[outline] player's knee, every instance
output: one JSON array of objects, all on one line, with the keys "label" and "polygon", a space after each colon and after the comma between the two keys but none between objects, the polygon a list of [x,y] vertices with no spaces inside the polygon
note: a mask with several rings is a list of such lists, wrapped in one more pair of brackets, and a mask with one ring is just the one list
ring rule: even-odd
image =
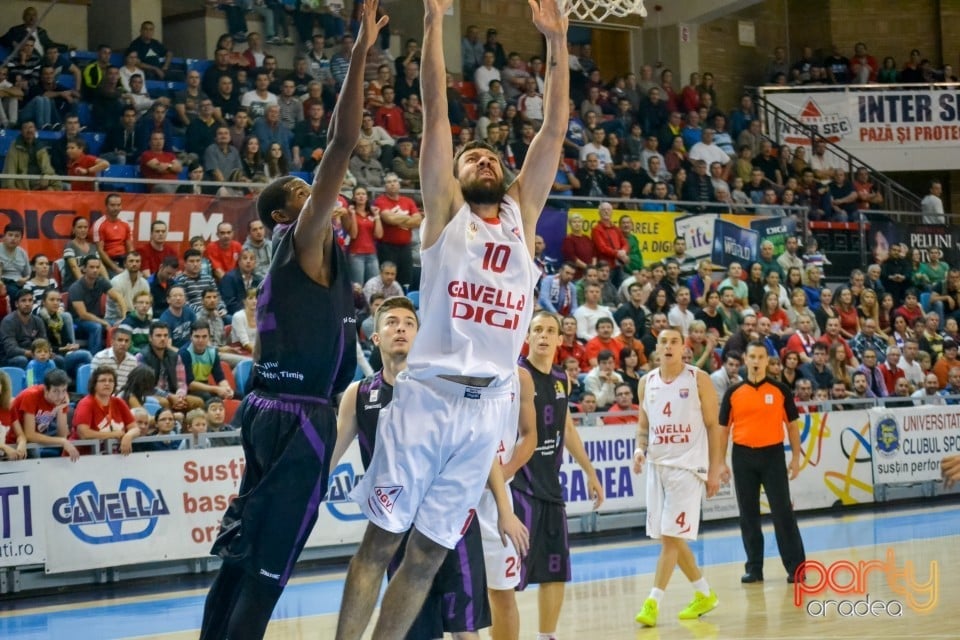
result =
[{"label": "player's knee", "polygon": [[504,614],[519,610],[518,609],[516,598],[516,593],[514,589],[488,589],[488,595],[490,602],[492,608],[496,609],[499,614]]},{"label": "player's knee", "polygon": [[402,534],[389,532],[376,526],[371,523],[360,546],[357,551],[355,557],[358,561],[367,564],[372,564],[386,566],[394,556],[402,538]]},{"label": "player's knee", "polygon": [[412,567],[428,571],[432,568],[434,572],[442,563],[447,553],[447,549],[414,529],[411,534],[406,545],[404,562],[409,563]]}]

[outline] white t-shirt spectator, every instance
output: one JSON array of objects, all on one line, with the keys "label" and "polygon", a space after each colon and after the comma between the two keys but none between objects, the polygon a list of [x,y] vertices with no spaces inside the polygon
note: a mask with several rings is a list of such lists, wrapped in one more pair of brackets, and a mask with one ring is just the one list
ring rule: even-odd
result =
[{"label": "white t-shirt spectator", "polygon": [[714,162],[717,162],[724,166],[728,164],[731,160],[730,156],[726,153],[715,143],[707,144],[700,142],[693,146],[688,155],[691,160],[701,160],[705,161],[708,167]]},{"label": "white t-shirt spectator", "polygon": [[489,91],[490,82],[494,80],[501,80],[501,75],[499,69],[492,67],[488,69],[482,65],[481,67],[477,68],[474,74],[474,83],[478,94],[484,92]]},{"label": "white t-shirt spectator", "polygon": [[261,97],[254,89],[243,94],[241,101],[241,106],[246,107],[249,113],[251,121],[264,116],[268,106],[273,105],[278,105],[278,97],[274,94],[268,91],[265,97]]},{"label": "white t-shirt spectator", "polygon": [[942,200],[938,196],[931,194],[927,194],[921,202],[922,222],[925,224],[932,224],[941,225],[946,224],[946,219]]},{"label": "white t-shirt spectator", "polygon": [[620,331],[611,311],[608,307],[598,305],[597,309],[591,309],[585,305],[580,305],[574,313],[574,317],[577,321],[577,337],[584,341],[588,341],[597,335],[596,328],[596,322],[601,318],[608,318],[614,323],[614,335],[618,335]]}]

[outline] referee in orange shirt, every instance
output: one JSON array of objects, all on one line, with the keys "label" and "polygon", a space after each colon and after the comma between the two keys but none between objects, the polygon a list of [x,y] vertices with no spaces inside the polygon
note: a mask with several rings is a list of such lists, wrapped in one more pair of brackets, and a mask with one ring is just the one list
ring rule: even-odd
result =
[{"label": "referee in orange shirt", "polygon": [[[728,389],[721,403],[719,424],[731,429],[733,438],[732,467],[736,495],[740,513],[739,523],[747,560],[741,582],[751,583],[763,581],[764,542],[760,513],[760,490],[762,485],[769,501],[778,549],[787,574],[787,582],[794,584],[797,570],[805,560],[805,552],[791,501],[783,441],[783,429],[786,425],[792,456],[789,466],[789,480],[795,479],[799,472],[800,458],[799,416],[792,394],[786,386],[766,377],[768,354],[766,347],[761,342],[751,342],[746,349],[747,378]],[[725,460],[726,439],[721,452]]]}]

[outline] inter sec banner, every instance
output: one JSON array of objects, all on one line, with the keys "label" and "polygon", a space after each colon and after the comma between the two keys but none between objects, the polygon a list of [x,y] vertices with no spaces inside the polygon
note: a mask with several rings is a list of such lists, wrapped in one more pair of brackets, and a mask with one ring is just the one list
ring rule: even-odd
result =
[{"label": "inter sec banner", "polygon": [[940,463],[944,456],[960,453],[960,406],[926,406],[907,409],[873,409],[869,410],[875,484],[885,484],[935,481],[941,478]]},{"label": "inter sec banner", "polygon": [[[839,90],[833,87],[826,90],[806,87],[782,91],[763,89],[764,97],[777,107],[855,156],[867,160],[873,168],[883,171],[900,170],[940,170],[958,167],[955,150],[960,140],[960,95],[955,88],[928,88],[866,89],[846,87]],[[810,147],[810,137],[805,128],[781,119],[777,121],[777,130],[766,132],[781,144]]]},{"label": "inter sec banner", "polygon": [[[150,224],[156,220],[166,221],[168,228],[167,243],[177,248],[178,256],[189,248],[189,238],[200,235],[207,241],[216,238],[216,226],[222,222],[232,222],[238,240],[242,242],[246,235],[248,223],[256,217],[254,201],[248,198],[221,198],[197,195],[141,194],[123,193],[120,218],[132,226],[135,247],[150,241]],[[30,256],[42,253],[54,260],[60,257],[66,244],[70,238],[73,219],[78,216],[86,218],[92,222],[104,215],[106,192],[59,192],[3,190],[0,200],[0,227],[13,222],[25,228],[22,246]]]}]

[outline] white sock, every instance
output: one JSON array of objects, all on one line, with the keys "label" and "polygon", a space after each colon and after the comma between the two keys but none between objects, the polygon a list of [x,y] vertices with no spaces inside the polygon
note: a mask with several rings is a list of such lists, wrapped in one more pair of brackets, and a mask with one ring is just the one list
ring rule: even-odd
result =
[{"label": "white sock", "polygon": [[704,577],[702,577],[696,581],[692,582],[692,585],[695,590],[709,596],[710,590],[708,583]]},{"label": "white sock", "polygon": [[654,587],[651,592],[649,597],[655,600],[659,605],[664,595],[664,590]]},{"label": "white sock", "polygon": [[541,632],[537,634],[537,640],[559,640],[555,632],[551,632],[545,633]]}]

